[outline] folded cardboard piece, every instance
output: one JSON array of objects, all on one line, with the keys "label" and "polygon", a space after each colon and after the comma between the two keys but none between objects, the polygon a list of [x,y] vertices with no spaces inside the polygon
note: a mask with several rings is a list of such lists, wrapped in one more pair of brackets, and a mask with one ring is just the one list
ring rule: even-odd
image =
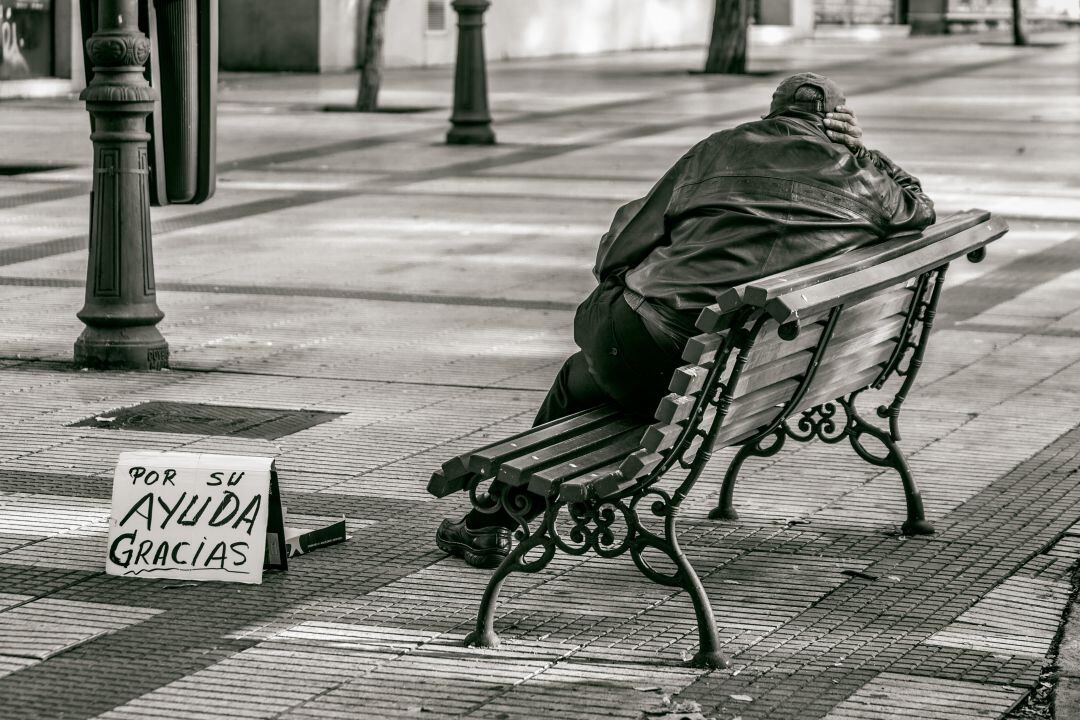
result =
[{"label": "folded cardboard piece", "polygon": [[286,508],[284,534],[287,557],[292,558],[320,548],[343,542],[347,539],[345,516],[338,519],[332,519],[327,523],[327,518],[306,518],[296,517],[289,519]]}]

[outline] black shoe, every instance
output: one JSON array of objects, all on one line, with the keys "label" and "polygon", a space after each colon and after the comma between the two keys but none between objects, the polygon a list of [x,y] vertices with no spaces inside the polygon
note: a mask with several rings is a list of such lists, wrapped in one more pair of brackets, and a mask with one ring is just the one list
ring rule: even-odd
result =
[{"label": "black shoe", "polygon": [[456,523],[444,518],[437,531],[435,540],[439,548],[449,554],[463,558],[466,563],[476,568],[492,568],[498,565],[508,554],[511,548],[511,535],[508,529],[497,526],[473,530],[467,527],[464,520]]}]

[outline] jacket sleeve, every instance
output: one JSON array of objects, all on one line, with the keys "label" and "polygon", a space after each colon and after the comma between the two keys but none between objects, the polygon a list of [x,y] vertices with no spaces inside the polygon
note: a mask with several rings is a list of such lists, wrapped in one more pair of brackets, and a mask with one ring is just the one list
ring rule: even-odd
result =
[{"label": "jacket sleeve", "polygon": [[893,181],[886,190],[884,201],[884,207],[887,217],[886,234],[893,234],[908,231],[919,231],[934,223],[936,218],[933,201],[923,192],[920,181],[904,171],[881,152],[869,149],[868,153],[874,165]]},{"label": "jacket sleeve", "polygon": [[600,283],[613,276],[619,276],[637,265],[656,247],[670,241],[666,232],[665,215],[675,188],[693,151],[681,158],[654,186],[647,195],[623,206],[617,210],[607,233],[601,238],[593,273]]}]

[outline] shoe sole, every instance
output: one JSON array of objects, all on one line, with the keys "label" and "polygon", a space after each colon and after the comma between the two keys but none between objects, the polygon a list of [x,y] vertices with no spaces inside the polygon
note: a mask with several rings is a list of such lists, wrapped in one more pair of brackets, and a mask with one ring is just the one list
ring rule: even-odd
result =
[{"label": "shoe sole", "polygon": [[496,568],[508,554],[498,551],[493,551],[485,553],[479,553],[463,544],[446,541],[440,537],[436,537],[437,546],[446,553],[456,557],[460,557],[470,566],[482,569]]}]

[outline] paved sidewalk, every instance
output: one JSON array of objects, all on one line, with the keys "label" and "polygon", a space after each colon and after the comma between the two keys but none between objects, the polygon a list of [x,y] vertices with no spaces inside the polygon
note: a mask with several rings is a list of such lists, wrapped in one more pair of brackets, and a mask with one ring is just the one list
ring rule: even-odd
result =
[{"label": "paved sidewalk", "polygon": [[[499,146],[447,148],[450,70],[388,72],[384,105],[430,111],[361,115],[321,110],[351,101],[355,76],[226,75],[221,93],[218,195],[204,206],[154,209],[154,251],[162,330],[172,349],[172,370],[140,374],[79,372],[69,368],[87,263],[88,115],[74,100],[0,102],[1,164],[57,167],[0,178],[0,718],[638,717],[682,706],[715,718],[974,718],[1006,716],[1035,686],[1050,661],[1080,547],[1080,122],[1080,38],[1071,32],[1056,47],[1020,49],[962,38],[855,43],[836,40],[756,49],[750,77],[709,77],[685,72],[700,64],[700,52],[663,52],[492,65],[490,80]],[[707,521],[729,453],[720,453],[684,511],[682,535],[711,595],[732,669],[704,673],[679,663],[697,644],[689,599],[645,581],[628,560],[557,559],[543,573],[507,581],[497,624],[505,645],[497,650],[462,649],[488,574],[444,557],[431,543],[438,519],[463,512],[464,499],[433,500],[425,492],[427,477],[444,459],[483,441],[525,428],[571,344],[572,309],[591,287],[590,261],[615,206],[642,193],[687,147],[712,131],[760,116],[780,75],[795,68],[825,71],[843,84],[869,141],[922,179],[942,215],[975,206],[1006,216],[1012,228],[983,263],[953,266],[928,357],[902,420],[906,450],[938,534],[913,540],[897,535],[904,497],[895,474],[865,466],[842,448],[814,444],[756,463],[736,491],[737,523]],[[352,540],[303,557],[259,586],[111,578],[102,573],[112,471],[118,451],[154,449],[273,455],[290,515],[311,519],[347,515]],[[337,412],[338,419],[274,438],[72,427],[72,423],[147,401]]]}]

